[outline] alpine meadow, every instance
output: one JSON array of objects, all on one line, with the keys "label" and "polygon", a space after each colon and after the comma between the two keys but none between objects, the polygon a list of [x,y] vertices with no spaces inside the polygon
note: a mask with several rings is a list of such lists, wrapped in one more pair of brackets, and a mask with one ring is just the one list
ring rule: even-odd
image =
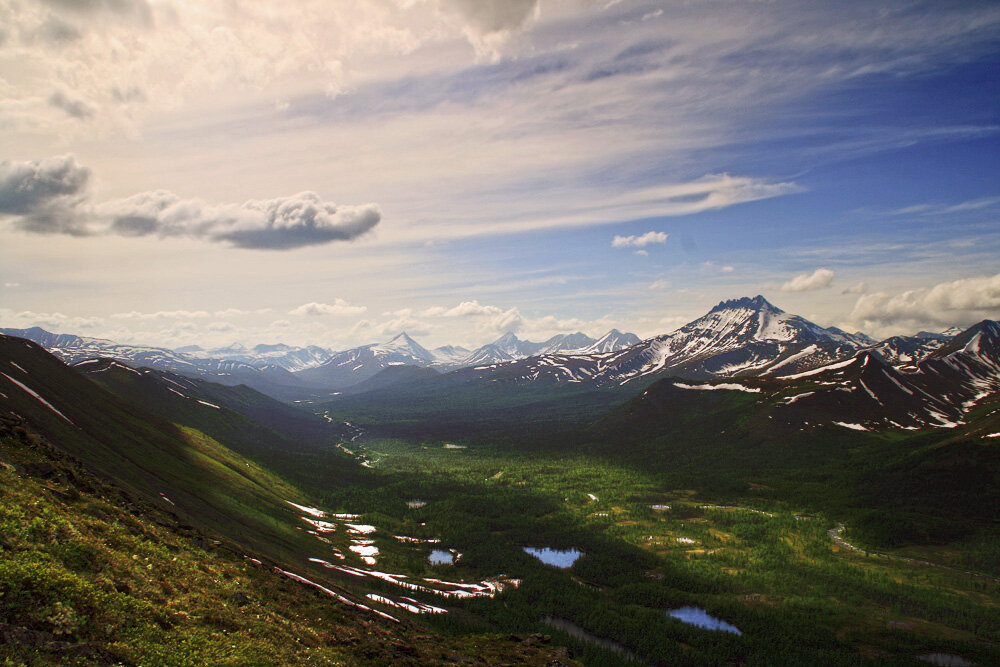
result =
[{"label": "alpine meadow", "polygon": [[123,665],[133,667],[392,665],[989,667],[1000,662],[1000,4],[983,0],[845,0],[361,0],[219,3],[191,0],[0,0],[0,667]]}]

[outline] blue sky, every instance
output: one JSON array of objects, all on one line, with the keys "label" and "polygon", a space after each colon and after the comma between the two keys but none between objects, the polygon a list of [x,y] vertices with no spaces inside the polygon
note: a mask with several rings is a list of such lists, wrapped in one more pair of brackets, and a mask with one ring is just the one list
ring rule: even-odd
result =
[{"label": "blue sky", "polygon": [[30,5],[0,0],[6,33],[0,43],[0,281],[0,322],[157,344],[283,341],[344,347],[385,338],[404,328],[428,344],[480,344],[511,330],[532,339],[580,329],[596,336],[614,326],[647,336],[670,330],[726,298],[763,293],[776,305],[823,323],[882,336],[1000,317],[1000,6],[984,2],[675,2],[554,0],[345,0],[342,4],[257,2],[237,10],[172,0],[95,3],[87,11],[47,2]]}]

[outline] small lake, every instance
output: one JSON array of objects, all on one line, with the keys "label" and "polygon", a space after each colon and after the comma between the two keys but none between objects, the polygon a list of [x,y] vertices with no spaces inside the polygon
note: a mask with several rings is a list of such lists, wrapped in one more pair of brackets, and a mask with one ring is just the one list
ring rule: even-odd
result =
[{"label": "small lake", "polygon": [[714,630],[718,630],[731,633],[742,636],[742,632],[736,627],[726,622],[709,615],[705,610],[699,607],[687,606],[666,612],[668,615],[681,621],[688,624],[705,629]]},{"label": "small lake", "polygon": [[450,565],[454,564],[455,557],[453,553],[449,551],[441,549],[433,549],[429,556],[429,560],[432,565]]},{"label": "small lake", "polygon": [[544,548],[524,547],[523,550],[527,553],[539,559],[545,564],[561,568],[570,568],[574,563],[584,552],[574,548],[563,550]]}]

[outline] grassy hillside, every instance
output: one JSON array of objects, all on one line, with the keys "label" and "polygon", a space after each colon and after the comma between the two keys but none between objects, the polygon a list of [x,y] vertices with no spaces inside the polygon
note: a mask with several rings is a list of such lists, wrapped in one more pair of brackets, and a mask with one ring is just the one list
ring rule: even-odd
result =
[{"label": "grassy hillside", "polygon": [[354,461],[335,448],[336,444],[345,438],[345,426],[323,418],[307,410],[282,403],[245,386],[229,386],[150,369],[134,369],[112,360],[90,360],[72,367],[116,396],[165,420],[198,430],[243,456],[249,457],[286,478],[290,476],[315,487],[333,483],[349,484],[355,481],[360,471]]},{"label": "grassy hillside", "polygon": [[305,502],[303,494],[269,471],[239,455],[198,430],[173,424],[117,397],[70,369],[37,345],[4,336],[0,340],[0,385],[5,413],[28,418],[32,428],[66,452],[188,522],[274,556],[302,552],[304,537],[293,528],[298,516],[285,501]]},{"label": "grassy hillside", "polygon": [[83,467],[9,419],[0,420],[0,653],[6,666],[88,665],[111,664],[158,666],[233,665],[397,665],[510,664],[544,665],[564,655],[536,640],[485,635],[445,638],[408,623],[396,624],[338,604],[314,589],[277,574],[270,564],[249,559],[177,521],[176,517],[89,474]]},{"label": "grassy hillside", "polygon": [[[761,495],[760,487],[771,489],[765,495],[806,504],[850,519],[854,536],[875,546],[894,547],[909,544],[943,544],[960,540],[978,541],[1000,531],[995,508],[1000,506],[1000,439],[982,437],[1000,430],[1000,398],[986,399],[966,416],[967,423],[953,429],[861,431],[835,425],[801,427],[801,420],[815,424],[830,423],[828,414],[797,414],[794,423],[786,423],[785,392],[771,396],[740,391],[693,391],[676,388],[671,380],[664,380],[595,424],[586,434],[584,450],[657,473],[677,487],[696,488],[719,497],[744,498],[749,492]],[[1000,573],[1000,559],[993,558],[987,569]]]}]

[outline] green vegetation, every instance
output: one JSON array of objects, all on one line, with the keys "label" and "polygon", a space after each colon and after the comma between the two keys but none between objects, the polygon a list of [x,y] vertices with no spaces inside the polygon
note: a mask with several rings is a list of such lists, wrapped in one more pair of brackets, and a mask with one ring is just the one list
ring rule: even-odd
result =
[{"label": "green vegetation", "polygon": [[4,666],[84,665],[117,663],[156,666],[245,665],[396,665],[513,663],[545,665],[560,653],[529,639],[518,643],[493,635],[474,635],[450,639],[436,638],[410,623],[397,625],[337,604],[308,587],[278,575],[265,563],[257,563],[177,522],[176,518],[90,475],[53,448],[19,428],[3,424],[0,443],[0,646]]},{"label": "green vegetation", "polygon": [[[246,664],[303,663],[442,661],[470,654],[483,661],[538,660],[556,655],[537,638],[517,647],[486,633],[550,636],[588,664],[623,664],[633,657],[652,664],[917,664],[928,653],[952,654],[982,665],[1000,663],[1000,586],[995,579],[907,560],[920,559],[980,573],[1000,574],[994,511],[1000,504],[1000,442],[976,434],[1000,431],[996,403],[982,402],[966,427],[951,431],[864,433],[836,427],[801,429],[775,418],[774,399],[744,392],[676,390],[670,381],[624,390],[482,388],[467,396],[457,387],[394,405],[391,388],[379,401],[354,396],[322,407],[325,419],[271,401],[250,390],[195,383],[180,397],[156,379],[125,370],[97,374],[106,391],[34,348],[0,339],[33,389],[57,406],[62,416],[22,390],[8,392],[10,407],[59,448],[55,473],[29,469],[30,459],[55,455],[21,433],[4,438],[4,455],[29,476],[6,474],[0,569],[0,623],[51,643],[45,651],[22,640],[15,659],[35,665],[62,659],[101,661],[101,650],[145,664],[193,664]],[[241,557],[247,552],[360,601],[370,592],[445,607],[445,614],[419,616],[384,607],[420,627],[397,626],[344,607]],[[444,597],[342,569],[338,565],[454,582],[519,581],[497,597]],[[667,610],[694,605],[741,629],[742,635],[699,629],[667,616]],[[358,516],[316,533],[287,501]],[[576,548],[585,554],[567,571],[548,566],[523,551],[527,547]],[[249,620],[239,592],[251,590],[250,599],[267,599],[266,611]],[[366,565],[357,550],[361,530],[378,552],[375,566]],[[67,454],[125,488],[122,493],[85,475]],[[427,558],[433,547],[460,554],[453,565],[432,565]],[[356,642],[358,623],[368,632],[396,634],[376,645]],[[854,551],[827,533],[842,522]],[[199,607],[193,595],[204,586],[209,603]],[[274,622],[285,629],[258,640]],[[375,526],[349,532],[346,521]],[[291,637],[316,650],[307,655]]]},{"label": "green vegetation", "polygon": [[[835,545],[827,534],[836,517],[816,512],[804,517],[800,504],[779,499],[765,487],[743,492],[742,507],[712,508],[713,496],[674,486],[652,466],[644,472],[597,457],[566,453],[526,453],[472,444],[467,449],[444,449],[441,442],[412,443],[384,439],[365,441],[365,455],[378,462],[370,488],[332,489],[322,505],[347,511],[365,510],[365,520],[407,535],[436,536],[463,555],[455,566],[436,566],[452,577],[474,578],[503,572],[524,581],[498,605],[486,599],[469,602],[458,612],[430,620],[445,631],[464,632],[483,620],[506,632],[548,632],[570,645],[586,662],[596,664],[625,662],[622,656],[575,639],[544,624],[546,616],[569,621],[592,636],[614,640],[630,652],[656,664],[716,664],[733,660],[759,664],[856,664],[867,659],[884,664],[923,664],[915,658],[930,652],[956,654],[983,665],[1000,661],[1000,585],[987,579],[851,551]],[[666,617],[666,609],[695,604],[742,629],[742,636],[698,629]],[[568,572],[545,566],[522,551],[522,546],[577,547],[585,553]],[[436,569],[413,557],[414,550],[386,543],[381,568]],[[424,507],[408,508],[407,499],[427,501]]]}]

